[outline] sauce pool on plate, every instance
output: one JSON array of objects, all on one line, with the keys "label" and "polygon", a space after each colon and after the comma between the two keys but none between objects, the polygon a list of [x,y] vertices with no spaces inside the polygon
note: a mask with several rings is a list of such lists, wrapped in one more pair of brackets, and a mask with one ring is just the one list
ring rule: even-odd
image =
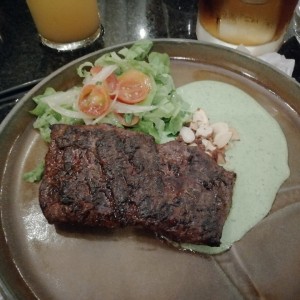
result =
[{"label": "sauce pool on plate", "polygon": [[207,80],[194,82],[178,88],[177,91],[185,101],[191,105],[192,112],[201,107],[207,113],[210,122],[225,122],[237,130],[241,140],[233,143],[226,152],[226,163],[223,168],[238,173],[234,191],[231,211],[225,223],[220,247],[214,247],[185,244],[180,245],[183,248],[203,253],[214,254],[220,253],[230,248],[234,242],[239,240],[252,228],[267,215],[271,208],[278,190],[284,181],[288,178],[290,173],[288,165],[288,151],[286,139],[277,121],[258,103],[249,95],[240,89],[225,83]]}]

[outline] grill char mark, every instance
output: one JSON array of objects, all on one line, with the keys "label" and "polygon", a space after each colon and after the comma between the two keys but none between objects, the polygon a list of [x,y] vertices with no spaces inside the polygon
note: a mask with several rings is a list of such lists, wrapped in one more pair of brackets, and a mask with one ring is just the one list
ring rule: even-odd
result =
[{"label": "grill char mark", "polygon": [[40,188],[40,206],[49,223],[54,224],[60,224],[64,223],[85,226],[113,228],[128,226],[141,226],[156,233],[176,242],[202,244],[213,246],[219,246],[224,223],[230,210],[234,183],[236,175],[219,166],[199,147],[190,147],[179,141],[174,141],[161,145],[156,145],[152,137],[144,134],[103,124],[95,126],[87,126],[53,125],[51,134],[52,140],[46,158],[45,172]]}]

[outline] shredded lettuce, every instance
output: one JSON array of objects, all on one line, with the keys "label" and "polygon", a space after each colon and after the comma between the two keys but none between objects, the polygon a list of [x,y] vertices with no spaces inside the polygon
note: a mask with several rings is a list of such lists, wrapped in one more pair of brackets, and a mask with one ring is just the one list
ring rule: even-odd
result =
[{"label": "shredded lettuce", "polygon": [[[78,67],[77,71],[79,76],[83,78],[83,82],[90,79],[90,73],[88,69],[94,66],[109,67],[113,67],[114,72],[119,75],[130,69],[136,69],[148,75],[151,81],[151,90],[146,99],[142,102],[134,105],[136,106],[155,107],[153,110],[133,113],[140,118],[140,122],[130,129],[140,131],[152,135],[157,143],[162,143],[177,135],[184,123],[187,122],[190,115],[189,107],[176,92],[173,80],[170,74],[170,59],[168,55],[164,53],[150,52],[153,45],[152,41],[146,40],[140,40],[134,44],[129,48],[124,48],[117,52],[111,52],[103,55],[94,62],[85,62]],[[78,117],[80,114],[72,113],[75,107],[67,103],[59,109],[55,110],[55,106],[46,104],[45,98],[55,94],[62,94],[62,92],[57,92],[52,88],[47,88],[43,95],[38,96],[33,99],[37,105],[35,109],[30,112],[38,117],[33,126],[40,131],[42,137],[46,142],[50,142],[50,126],[57,123],[72,124],[87,124],[86,120]],[[112,112],[104,117],[93,121],[89,120],[90,124],[107,123],[122,126]],[[69,114],[62,114],[65,109],[71,110]],[[69,116],[75,116],[79,118],[73,118]]]},{"label": "shredded lettuce", "polygon": [[137,60],[141,61],[145,60],[153,45],[153,43],[149,40],[139,40],[141,41],[137,41],[134,45],[132,45],[130,49],[124,48],[119,51],[119,54],[123,55],[126,60]]},{"label": "shredded lettuce", "polygon": [[43,100],[46,97],[54,94],[57,92],[52,88],[49,87],[45,90],[44,94],[34,97],[33,100],[37,105],[30,113],[37,117],[33,125],[34,128],[39,130],[41,136],[46,142],[50,142],[50,132],[51,134],[50,125],[61,123],[62,124],[83,124],[82,120],[72,118],[64,116],[56,112],[47,105]]},{"label": "shredded lettuce", "polygon": [[133,45],[131,48],[124,48],[117,53],[113,52],[104,55],[95,61],[95,65],[99,65],[104,66],[113,64],[118,66],[117,73],[121,74],[129,69],[134,68],[146,74],[151,78],[152,84],[152,89],[146,100],[136,105],[154,105],[158,107],[154,110],[149,112],[138,114],[141,119],[139,123],[131,129],[152,135],[157,143],[163,143],[177,135],[184,123],[187,122],[190,116],[189,106],[176,92],[173,80],[170,74],[170,59],[167,54],[154,52],[149,53],[152,47],[152,42],[147,40],[141,40]]},{"label": "shredded lettuce", "polygon": [[[50,142],[51,125],[59,123],[64,124],[90,124],[107,123],[120,127],[124,126],[119,121],[115,114],[111,112],[104,116],[93,119],[78,110],[77,99],[72,104],[71,97],[78,99],[76,95],[76,89],[80,90],[86,82],[91,82],[91,74],[89,70],[95,66],[101,66],[103,73],[114,72],[116,75],[120,75],[126,71],[133,69],[140,71],[149,76],[151,83],[151,90],[146,99],[133,106],[143,106],[142,110],[137,107],[132,111],[124,111],[125,121],[129,123],[134,115],[139,117],[139,122],[134,126],[129,129],[152,135],[157,143],[162,143],[174,138],[178,133],[185,122],[189,120],[191,113],[189,106],[176,92],[174,83],[170,73],[170,59],[168,55],[164,53],[151,52],[153,44],[151,40],[140,40],[134,44],[129,48],[124,48],[117,52],[112,52],[105,54],[100,57],[93,63],[87,61],[80,65],[77,70],[78,76],[82,78],[82,85],[73,88],[73,93],[69,90],[65,92],[56,91],[52,88],[47,88],[43,94],[33,98],[37,106],[30,112],[37,117],[33,125],[40,132],[41,136],[46,142]],[[42,167],[40,164],[34,171],[27,173],[26,178],[34,181]],[[111,70],[108,72],[104,72],[104,70]]]},{"label": "shredded lettuce", "polygon": [[23,179],[26,181],[31,183],[40,181],[43,175],[44,171],[44,162],[42,162],[38,164],[33,170],[28,172],[23,175]]}]

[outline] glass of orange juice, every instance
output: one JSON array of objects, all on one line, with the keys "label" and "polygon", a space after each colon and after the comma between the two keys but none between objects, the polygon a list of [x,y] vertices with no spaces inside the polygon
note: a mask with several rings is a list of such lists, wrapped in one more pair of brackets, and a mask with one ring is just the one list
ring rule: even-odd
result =
[{"label": "glass of orange juice", "polygon": [[86,46],[94,42],[99,37],[101,32],[100,27],[100,16],[97,3],[97,0],[27,0],[27,4],[29,8],[38,32],[44,45],[62,51],[72,50]]}]

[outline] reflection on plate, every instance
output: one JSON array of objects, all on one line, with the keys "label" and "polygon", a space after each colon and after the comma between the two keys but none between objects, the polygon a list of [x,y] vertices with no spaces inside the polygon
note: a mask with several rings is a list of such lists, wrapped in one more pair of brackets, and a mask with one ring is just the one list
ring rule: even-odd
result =
[{"label": "reflection on plate", "polygon": [[[47,224],[40,211],[37,196],[38,186],[22,182],[22,173],[32,167],[43,158],[47,148],[32,127],[32,118],[27,112],[34,106],[30,99],[34,95],[42,93],[46,86],[51,86],[57,89],[64,89],[76,83],[76,67],[84,60],[95,60],[100,54],[113,49],[106,49],[76,61],[55,72],[34,88],[14,109],[1,125],[0,130],[1,145],[0,154],[1,182],[0,279],[7,295],[22,299],[154,299],[199,299],[199,295],[204,299],[274,298],[294,298],[298,290],[300,237],[298,231],[300,224],[299,185],[300,181],[298,152],[300,154],[300,123],[299,118],[300,106],[298,97],[300,90],[299,86],[290,79],[253,59],[215,46],[203,45],[195,41],[171,40],[157,40],[155,44],[155,50],[168,53],[172,58],[172,71],[177,87],[196,80],[214,80],[230,84],[239,88],[256,100],[273,116],[280,125],[286,137],[289,151],[289,162],[291,174],[280,190],[272,207],[271,214],[249,232],[227,252],[214,256],[206,256],[176,250],[147,234],[135,229],[127,229],[114,231],[100,230],[76,232],[67,228],[58,228]],[[120,45],[116,50],[124,46]]]}]

